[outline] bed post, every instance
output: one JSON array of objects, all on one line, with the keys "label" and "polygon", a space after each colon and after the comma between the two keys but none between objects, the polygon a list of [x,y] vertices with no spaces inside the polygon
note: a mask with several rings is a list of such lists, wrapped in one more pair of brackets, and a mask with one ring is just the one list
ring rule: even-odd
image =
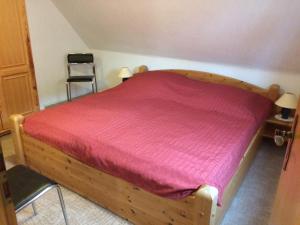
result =
[{"label": "bed post", "polygon": [[11,130],[14,144],[16,156],[17,156],[17,163],[21,164],[25,164],[25,159],[23,149],[23,145],[21,137],[21,129],[22,123],[24,119],[24,116],[20,114],[14,114],[10,116],[11,126]]},{"label": "bed post", "polygon": [[138,67],[138,73],[141,73],[149,71],[148,67],[146,65],[142,65]]},{"label": "bed post", "polygon": [[195,215],[193,225],[203,225],[201,224],[210,225],[214,225],[215,223],[216,213],[217,209],[218,191],[216,188],[208,185],[204,185],[203,187],[199,188],[197,192],[195,194],[195,211],[194,209]]},{"label": "bed post", "polygon": [[270,99],[275,102],[279,97],[280,95],[280,86],[276,84],[272,84],[268,89],[268,95],[269,99]]}]

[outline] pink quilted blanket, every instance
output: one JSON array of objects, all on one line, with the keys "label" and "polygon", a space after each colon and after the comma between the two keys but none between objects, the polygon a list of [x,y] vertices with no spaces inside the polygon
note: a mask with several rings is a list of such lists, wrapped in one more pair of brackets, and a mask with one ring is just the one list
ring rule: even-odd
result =
[{"label": "pink quilted blanket", "polygon": [[179,75],[163,72],[149,72],[135,76],[117,87],[33,114],[25,120],[24,126],[25,132],[31,136],[57,148],[69,155],[95,168],[128,181],[148,191],[164,197],[176,199],[182,198],[190,194],[204,184],[215,186],[219,191],[221,200],[224,189],[234,174],[245,151],[254,134],[270,112],[272,104],[270,100],[256,94],[232,87],[192,80]]}]

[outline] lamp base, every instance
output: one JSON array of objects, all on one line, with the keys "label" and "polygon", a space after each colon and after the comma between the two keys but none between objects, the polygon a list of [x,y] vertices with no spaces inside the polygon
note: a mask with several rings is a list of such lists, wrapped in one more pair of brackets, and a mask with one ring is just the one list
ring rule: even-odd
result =
[{"label": "lamp base", "polygon": [[293,117],[289,117],[286,119],[282,118],[282,114],[277,114],[273,117],[275,117],[275,119],[286,122],[293,122],[294,118]]},{"label": "lamp base", "polygon": [[289,118],[291,113],[291,109],[287,108],[285,108],[283,107],[281,111],[281,115],[283,119],[288,119]]}]

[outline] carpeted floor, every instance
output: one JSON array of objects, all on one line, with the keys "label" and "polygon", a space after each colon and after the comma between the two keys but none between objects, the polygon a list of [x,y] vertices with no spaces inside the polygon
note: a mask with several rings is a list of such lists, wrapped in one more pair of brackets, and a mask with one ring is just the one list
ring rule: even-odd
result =
[{"label": "carpeted floor", "polygon": [[[284,149],[278,148],[270,141],[264,141],[261,146],[258,154],[234,200],[221,225],[267,225],[270,214],[283,159],[284,155]],[[131,223],[100,207],[72,192],[63,188],[63,194],[65,201],[70,225],[123,225]],[[64,223],[56,191],[52,190],[36,201],[38,216],[32,217],[32,209],[30,206],[18,213],[18,221],[24,225],[59,225]],[[1,138],[5,154],[9,156],[12,150],[10,138]],[[8,166],[12,165],[8,161]]]},{"label": "carpeted floor", "polygon": [[267,225],[272,208],[273,202],[276,192],[280,174],[285,151],[285,149],[276,147],[272,141],[264,141],[261,146],[260,150],[257,155],[256,158],[239,190],[223,220],[222,225]]}]

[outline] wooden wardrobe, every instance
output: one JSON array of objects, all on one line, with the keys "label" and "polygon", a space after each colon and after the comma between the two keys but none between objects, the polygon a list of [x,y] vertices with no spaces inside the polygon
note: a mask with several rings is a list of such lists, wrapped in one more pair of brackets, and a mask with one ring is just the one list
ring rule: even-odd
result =
[{"label": "wooden wardrobe", "polygon": [[300,169],[300,100],[298,101],[298,107],[296,112],[292,130],[293,132],[292,137],[289,141],[286,151],[285,159],[283,165],[275,199],[274,202],[271,218],[268,225],[300,225],[300,177],[299,173]]},{"label": "wooden wardrobe", "polygon": [[0,0],[0,82],[0,135],[8,131],[9,127],[9,123],[8,119],[11,114],[18,113],[25,115],[30,113],[38,109],[38,98],[31,51],[24,0]]}]

